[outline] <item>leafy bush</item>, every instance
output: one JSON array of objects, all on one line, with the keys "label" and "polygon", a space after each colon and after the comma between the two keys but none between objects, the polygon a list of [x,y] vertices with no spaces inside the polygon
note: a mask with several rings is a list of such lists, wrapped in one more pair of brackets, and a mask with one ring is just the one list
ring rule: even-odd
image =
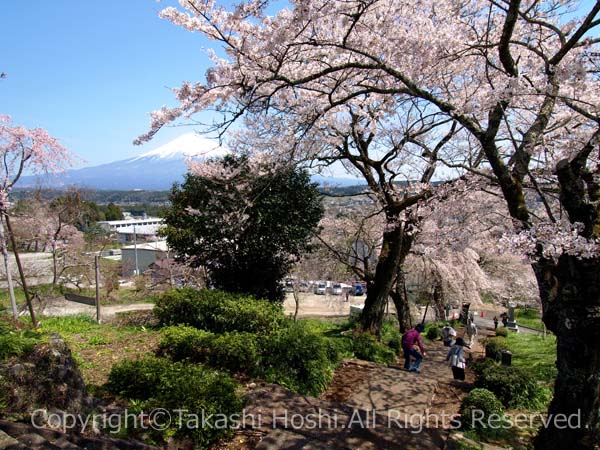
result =
[{"label": "leafy bush", "polygon": [[505,338],[501,337],[493,337],[486,340],[485,347],[485,356],[494,360],[499,361],[501,360],[502,351],[507,350],[508,348],[508,344]]},{"label": "leafy bush", "polygon": [[228,293],[216,290],[195,290],[191,288],[182,288],[169,291],[157,297],[154,311],[161,325],[187,325],[217,333],[231,332],[235,331],[267,334],[280,327],[286,320],[281,306],[265,300],[257,300],[252,297]]},{"label": "leafy bush", "polygon": [[432,340],[436,340],[440,338],[441,336],[441,332],[440,328],[436,325],[435,324],[429,327],[428,328],[426,334],[427,339]]},{"label": "leafy bush", "polygon": [[[110,392],[134,401],[135,407],[145,411],[161,408],[168,410],[173,418],[179,417],[177,410],[185,410],[186,414],[209,417],[213,414],[222,414],[229,417],[240,412],[243,405],[241,400],[236,393],[237,385],[229,376],[221,372],[210,370],[198,365],[188,365],[178,362],[172,362],[166,359],[152,357],[133,361],[124,361],[115,365],[110,372],[107,387]],[[218,439],[232,435],[232,429],[206,426],[188,428],[186,419],[180,425],[175,418],[167,430],[163,430],[159,437],[165,439],[170,436],[192,438],[199,448],[207,448]]]},{"label": "leafy bush", "polygon": [[218,335],[191,327],[179,326],[166,328],[163,332],[163,338],[159,345],[159,353],[167,355],[176,361],[187,360],[200,363],[206,363],[212,367],[227,370],[233,372],[244,372],[255,376],[258,364],[259,354],[256,334],[247,333],[226,333]]},{"label": "leafy bush", "polygon": [[494,360],[489,358],[481,358],[470,364],[470,368],[478,377],[481,373],[489,368],[493,368],[498,367],[499,363]]},{"label": "leafy bush", "polygon": [[471,391],[463,400],[460,410],[462,428],[467,429],[474,429],[478,431],[484,431],[495,422],[492,421],[502,417],[504,412],[502,403],[498,399],[493,392],[486,389],[476,388]]},{"label": "leafy bush", "polygon": [[0,330],[0,362],[12,357],[17,357],[31,352],[40,339],[39,335],[30,331],[21,331],[13,330],[7,326],[3,326]]},{"label": "leafy bush", "polygon": [[106,388],[111,392],[127,399],[146,400],[155,395],[162,377],[173,364],[171,361],[161,358],[145,358],[137,360],[126,360],[116,364],[112,367]]},{"label": "leafy bush", "polygon": [[205,363],[213,367],[227,370],[231,372],[244,372],[251,376],[264,378],[268,381],[284,385],[290,389],[306,394],[317,394],[324,390],[332,377],[334,365],[338,363],[341,349],[330,339],[317,335],[302,323],[292,323],[269,335],[260,337],[251,333],[233,333],[215,334],[190,327],[180,326],[165,329],[163,339],[159,345],[159,352],[168,355],[173,359]]},{"label": "leafy bush", "polygon": [[369,333],[355,333],[353,337],[353,347],[354,353],[357,358],[375,362],[382,364],[391,364],[396,362],[397,355],[394,350],[378,341],[375,336]]},{"label": "leafy bush", "polygon": [[399,354],[402,348],[401,340],[401,336],[400,335],[396,336],[395,336],[389,340],[387,345],[393,350],[394,350],[396,354]]},{"label": "leafy bush", "polygon": [[508,330],[507,328],[503,326],[496,329],[495,333],[497,337],[507,337],[508,335]]},{"label": "leafy bush", "polygon": [[268,381],[277,383],[304,394],[316,395],[323,391],[331,380],[333,375],[333,365],[337,363],[338,355],[336,350],[327,339],[312,332],[300,322],[281,329],[261,341],[261,375]]},{"label": "leafy bush", "polygon": [[542,394],[535,379],[528,373],[516,367],[511,367],[497,365],[490,366],[482,370],[475,383],[476,387],[487,389],[495,394],[506,408],[534,408],[539,402]]}]

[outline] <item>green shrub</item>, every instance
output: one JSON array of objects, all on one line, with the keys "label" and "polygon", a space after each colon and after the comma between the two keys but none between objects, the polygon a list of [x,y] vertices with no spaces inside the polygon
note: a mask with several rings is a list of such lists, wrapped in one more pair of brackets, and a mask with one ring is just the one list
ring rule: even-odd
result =
[{"label": "green shrub", "polygon": [[198,363],[205,363],[215,368],[222,369],[235,373],[242,372],[252,375],[256,374],[259,356],[256,334],[246,333],[226,333],[218,335],[191,327],[179,326],[177,327],[169,327],[163,330],[163,338],[159,344],[159,354],[167,355],[175,361],[187,360]]},{"label": "green shrub", "polygon": [[147,358],[134,361],[126,361],[116,364],[110,372],[107,387],[110,392],[134,401],[135,407],[146,412],[159,408],[165,409],[171,413],[172,421],[169,428],[160,432],[159,437],[165,440],[171,436],[178,438],[191,438],[199,448],[207,448],[218,439],[232,435],[232,429],[206,426],[188,426],[191,422],[185,421],[178,425],[179,410],[183,410],[190,418],[194,415],[209,417],[214,414],[222,414],[229,417],[240,412],[243,404],[236,392],[238,386],[229,376],[221,372],[207,369],[199,365],[189,365],[160,358]]},{"label": "green shrub", "polygon": [[504,413],[503,406],[494,393],[486,389],[476,388],[471,391],[463,400],[460,410],[461,420],[461,427],[465,429],[474,429],[480,432],[490,431],[494,430],[488,425],[494,426],[498,424],[498,420],[502,418]]},{"label": "green shrub", "polygon": [[397,354],[399,354],[402,348],[401,340],[401,336],[400,335],[396,336],[395,336],[388,341],[387,345]]},{"label": "green shrub", "polygon": [[394,350],[378,341],[375,336],[369,333],[356,333],[353,337],[353,347],[354,353],[357,358],[382,364],[392,364],[396,362],[397,354]]},{"label": "green shrub", "polygon": [[495,330],[495,333],[497,337],[507,337],[508,335],[508,330],[507,328],[503,326],[504,327],[500,327]]},{"label": "green shrub", "polygon": [[190,327],[182,326],[165,328],[163,338],[159,345],[159,353],[168,356],[177,361],[182,360],[207,364],[215,368],[223,369],[235,373],[242,372],[251,376],[264,378],[268,381],[277,383],[304,394],[318,394],[324,390],[332,377],[334,367],[339,362],[341,353],[348,353],[347,344],[323,337],[313,332],[301,322],[297,323],[290,322],[288,326],[280,329],[266,336],[260,336],[250,333],[233,333],[215,334]]},{"label": "green shrub", "polygon": [[164,328],[162,331],[162,339],[159,344],[158,349],[159,355],[166,355],[175,361],[189,360],[192,362],[205,362],[206,358],[202,356],[206,354],[205,347],[210,339],[214,336],[213,333],[188,326],[180,325]]},{"label": "green shrub", "polygon": [[436,325],[435,324],[428,327],[426,334],[427,339],[432,340],[436,340],[440,338],[441,336],[441,332],[440,328]]},{"label": "green shrub", "polygon": [[501,360],[502,351],[507,350],[508,348],[508,344],[505,338],[501,337],[494,337],[488,338],[485,342],[485,356],[494,360],[499,361]]},{"label": "green shrub", "polygon": [[261,375],[268,381],[277,383],[304,394],[316,395],[323,391],[331,380],[333,375],[333,367],[338,357],[336,349],[328,339],[311,332],[303,323],[299,322],[283,328],[261,339],[261,363],[260,367]]},{"label": "green shrub", "polygon": [[4,327],[0,332],[0,362],[12,357],[18,357],[31,352],[38,342],[40,337],[35,333],[28,331],[20,331],[12,330],[8,327]]},{"label": "green shrub", "polygon": [[166,373],[173,363],[168,360],[161,358],[146,358],[137,360],[126,360],[117,364],[112,367],[106,388],[111,392],[127,399],[146,400],[155,395],[162,376]]},{"label": "green shrub", "polygon": [[536,407],[540,400],[541,391],[537,384],[536,380],[528,373],[514,366],[509,367],[505,366],[498,365],[485,368],[474,383],[476,387],[487,389],[494,393],[506,408],[531,408]]},{"label": "green shrub", "polygon": [[487,358],[481,358],[470,364],[470,368],[478,377],[481,373],[489,368],[494,368],[499,366],[498,362],[493,359]]},{"label": "green shrub", "polygon": [[257,300],[252,297],[206,289],[198,291],[191,288],[182,288],[169,291],[157,297],[154,311],[161,325],[187,325],[216,333],[233,332],[269,333],[281,326],[287,320],[280,305],[264,300]]}]

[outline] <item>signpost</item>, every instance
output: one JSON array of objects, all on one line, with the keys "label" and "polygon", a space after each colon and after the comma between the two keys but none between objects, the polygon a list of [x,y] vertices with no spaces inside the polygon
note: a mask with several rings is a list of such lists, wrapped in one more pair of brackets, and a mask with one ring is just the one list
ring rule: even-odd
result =
[{"label": "signpost", "polygon": [[65,293],[65,300],[74,302],[91,306],[96,306],[96,310],[97,322],[100,323],[101,321],[100,290],[99,289],[100,276],[99,263],[99,257],[97,254],[95,257],[95,298],[72,293]]}]

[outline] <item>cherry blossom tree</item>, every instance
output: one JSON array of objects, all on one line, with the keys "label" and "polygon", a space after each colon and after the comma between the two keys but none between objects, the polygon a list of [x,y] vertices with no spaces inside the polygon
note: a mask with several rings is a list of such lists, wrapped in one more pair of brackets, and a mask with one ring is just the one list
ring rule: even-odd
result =
[{"label": "cherry blossom tree", "polygon": [[[4,259],[4,263],[14,319],[17,319],[17,310],[10,268],[4,222],[11,232],[9,214],[9,193],[24,172],[37,174],[55,172],[71,164],[72,158],[68,151],[56,139],[40,128],[28,129],[24,127],[12,125],[10,116],[0,115],[0,154],[2,158],[2,165],[0,171],[0,243]],[[23,272],[18,257],[18,250],[14,244],[13,249],[19,268],[28,306],[34,325],[36,325],[35,315]]]},{"label": "cherry blossom tree", "polygon": [[34,198],[22,203],[11,219],[14,223],[14,233],[21,248],[29,249],[33,247],[37,251],[46,251],[52,253],[52,287],[55,288],[64,273],[80,267],[90,267],[92,263],[89,258],[85,258],[81,253],[85,245],[84,234],[75,227],[84,211],[78,191],[71,191],[49,202]]},{"label": "cherry blossom tree", "polygon": [[[153,113],[149,137],[167,123],[191,117],[196,112],[214,108],[224,114],[221,131],[241,118],[262,118],[262,122],[284,131],[278,140],[289,156],[320,144],[326,149],[337,148],[336,142],[310,140],[311,131],[337,129],[337,117],[347,111],[398,111],[408,100],[417,103],[422,110],[458,124],[461,132],[449,137],[457,153],[442,160],[454,169],[474,172],[498,186],[513,222],[514,234],[505,241],[528,252],[539,286],[544,322],[557,336],[557,376],[550,414],[580,414],[582,427],[559,430],[555,422],[542,429],[535,443],[537,449],[591,449],[598,440],[600,397],[600,242],[600,191],[598,146],[600,138],[598,38],[593,37],[599,24],[600,1],[579,12],[574,0],[474,0],[470,2],[447,0],[396,1],[392,0],[296,0],[272,17],[264,13],[268,0],[246,1],[229,10],[213,1],[182,0],[182,9],[166,8],[161,15],[193,32],[201,32],[224,48],[223,56],[215,53],[204,82],[185,83],[175,91],[180,105]],[[534,191],[545,210],[540,216],[526,200],[528,191]],[[405,226],[405,218],[395,217],[388,230]]]}]

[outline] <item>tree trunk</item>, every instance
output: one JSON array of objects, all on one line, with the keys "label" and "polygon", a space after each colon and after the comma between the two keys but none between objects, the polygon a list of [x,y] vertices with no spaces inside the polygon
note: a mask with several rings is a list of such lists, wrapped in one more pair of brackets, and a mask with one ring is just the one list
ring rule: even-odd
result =
[{"label": "tree trunk", "polygon": [[415,237],[404,234],[404,226],[398,226],[390,231],[384,231],[382,247],[378,260],[373,280],[367,284],[367,295],[360,321],[362,330],[373,334],[380,337],[386,306],[394,283]]},{"label": "tree trunk", "polygon": [[13,231],[9,216],[7,215],[5,216],[7,228],[11,241],[16,262],[21,280],[22,285],[27,305],[29,310],[32,323],[33,327],[36,328],[38,327],[38,322],[37,322],[33,304],[23,268],[17,248],[17,243]]},{"label": "tree trunk", "polygon": [[52,247],[52,251],[53,269],[52,290],[54,291],[56,288],[58,281],[58,259],[55,240],[54,242],[53,240]]},{"label": "tree trunk", "polygon": [[7,247],[6,235],[5,235],[3,222],[0,215],[0,243],[1,249],[3,256],[8,289],[14,321],[18,320],[18,311],[15,297],[9,258]]},{"label": "tree trunk", "polygon": [[403,333],[412,328],[412,321],[406,288],[404,273],[400,271],[394,288],[390,293],[397,312],[397,318],[399,326],[399,331]]},{"label": "tree trunk", "polygon": [[562,255],[556,264],[544,259],[533,265],[538,280],[544,313],[543,318],[546,326],[557,335],[557,363],[558,373],[555,383],[554,396],[548,411],[550,418],[562,415],[571,416],[570,426],[564,427],[564,422],[550,420],[549,425],[542,428],[535,441],[535,448],[539,450],[546,449],[591,450],[600,443],[599,425],[600,397],[600,259],[580,259],[567,255]]}]

